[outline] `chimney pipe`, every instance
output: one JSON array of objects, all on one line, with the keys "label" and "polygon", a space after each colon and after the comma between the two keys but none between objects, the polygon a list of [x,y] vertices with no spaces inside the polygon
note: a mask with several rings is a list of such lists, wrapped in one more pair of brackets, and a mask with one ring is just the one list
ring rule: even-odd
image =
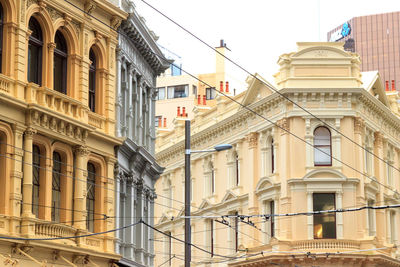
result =
[{"label": "chimney pipe", "polygon": [[203,95],[203,105],[206,105],[206,95]]},{"label": "chimney pipe", "polygon": [[185,117],[185,107],[182,107],[182,117]]},{"label": "chimney pipe", "polygon": [[220,47],[224,47],[225,45],[224,41],[222,38],[220,41]]},{"label": "chimney pipe", "polygon": [[223,92],[223,81],[220,81],[220,91]]},{"label": "chimney pipe", "polygon": [[197,104],[200,105],[201,103],[201,95],[198,95],[197,98]]},{"label": "chimney pipe", "polygon": [[392,91],[393,91],[397,90],[395,88],[395,80],[392,80]]},{"label": "chimney pipe", "polygon": [[226,92],[229,93],[229,83],[230,82],[226,81]]},{"label": "chimney pipe", "polygon": [[168,127],[167,126],[166,118],[164,118],[164,128]]},{"label": "chimney pipe", "polygon": [[158,127],[161,128],[162,126],[162,116],[158,121]]},{"label": "chimney pipe", "polygon": [[178,117],[181,116],[180,110],[180,106],[178,106],[177,109],[177,115]]},{"label": "chimney pipe", "polygon": [[186,119],[188,117],[188,113],[186,113],[185,115]]},{"label": "chimney pipe", "polygon": [[385,91],[389,91],[389,81],[385,81]]}]

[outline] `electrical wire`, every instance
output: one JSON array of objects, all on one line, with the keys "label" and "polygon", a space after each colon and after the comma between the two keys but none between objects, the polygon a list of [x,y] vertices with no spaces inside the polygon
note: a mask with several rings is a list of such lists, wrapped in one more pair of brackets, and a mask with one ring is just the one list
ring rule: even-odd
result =
[{"label": "electrical wire", "polygon": [[237,63],[230,58],[223,54],[200,38],[172,19],[144,0],[140,0],[152,9],[177,26],[187,33],[224,58],[249,75],[253,78],[257,79],[260,82],[276,93],[277,93],[282,97],[296,106],[311,116],[316,119],[327,127],[331,129],[345,138],[368,153],[372,155],[389,166],[400,172],[400,169],[390,164],[390,162],[386,161],[367,149],[350,138],[342,133],[334,127],[324,121],[313,114],[305,108],[301,106],[297,103],[264,81],[260,79],[255,75],[242,66]]}]

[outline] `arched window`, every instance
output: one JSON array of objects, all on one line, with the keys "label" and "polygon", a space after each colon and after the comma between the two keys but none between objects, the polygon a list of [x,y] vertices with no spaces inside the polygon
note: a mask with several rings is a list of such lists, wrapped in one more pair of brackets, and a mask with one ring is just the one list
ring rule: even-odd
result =
[{"label": "arched window", "polygon": [[52,202],[51,217],[52,221],[59,222],[60,220],[60,211],[61,191],[61,174],[62,170],[61,161],[61,157],[59,153],[57,152],[53,152],[53,159],[52,180]]},{"label": "arched window", "polygon": [[56,46],[54,50],[54,58],[53,75],[54,83],[53,88],[57,91],[66,94],[67,90],[66,91],[67,81],[67,57],[68,53],[66,41],[63,35],[60,31],[57,31],[55,37],[55,42]]},{"label": "arched window", "polygon": [[2,56],[3,48],[2,50],[3,36],[3,29],[4,19],[3,8],[1,4],[0,5],[0,74],[2,71]]},{"label": "arched window", "polygon": [[42,54],[43,40],[42,31],[40,25],[37,20],[32,16],[29,21],[29,28],[32,32],[29,38],[28,51],[28,81],[41,85],[41,80],[42,58]]},{"label": "arched window", "polygon": [[89,68],[89,100],[88,104],[91,111],[94,112],[96,111],[96,64],[96,57],[94,52],[92,48],[90,50],[89,57],[91,64]]},{"label": "arched window", "polygon": [[89,232],[94,232],[94,223],[95,201],[95,193],[96,173],[96,169],[93,163],[89,162],[88,161],[87,168],[88,175],[87,178],[86,202],[87,218],[87,228]]},{"label": "arched window", "polygon": [[332,164],[331,151],[331,135],[329,130],[325,127],[319,127],[315,129],[314,134],[314,165],[317,166],[331,166]]},{"label": "arched window", "polygon": [[40,178],[40,167],[41,163],[40,154],[40,150],[39,146],[35,145],[33,145],[32,164],[33,178],[32,185],[33,183],[32,202],[32,213],[38,217],[39,213],[39,198]]},{"label": "arched window", "polygon": [[275,171],[275,164],[274,166],[275,161],[274,148],[274,141],[275,140],[271,139],[270,148],[271,149],[270,152],[270,157],[271,163],[270,161],[271,167],[271,173],[274,173]]}]

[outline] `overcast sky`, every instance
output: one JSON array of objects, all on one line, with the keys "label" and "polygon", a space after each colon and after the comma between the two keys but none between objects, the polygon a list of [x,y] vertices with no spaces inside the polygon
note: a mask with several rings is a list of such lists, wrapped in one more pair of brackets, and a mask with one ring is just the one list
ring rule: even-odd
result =
[{"label": "overcast sky", "polygon": [[[211,45],[218,46],[220,39],[224,39],[231,51],[229,56],[252,73],[258,72],[269,81],[273,81],[272,75],[278,71],[277,60],[281,54],[295,51],[297,41],[326,41],[327,32],[355,16],[400,11],[400,0],[334,0],[282,0],[278,1],[266,0],[249,0],[245,1],[233,0],[144,0],[152,5]],[[141,16],[145,17],[147,26],[160,37],[158,43],[182,57],[182,68],[192,73],[205,73],[214,72],[215,64],[215,53],[144,4],[141,0],[134,0],[137,10]],[[243,82],[247,75],[238,70],[230,79]]]}]

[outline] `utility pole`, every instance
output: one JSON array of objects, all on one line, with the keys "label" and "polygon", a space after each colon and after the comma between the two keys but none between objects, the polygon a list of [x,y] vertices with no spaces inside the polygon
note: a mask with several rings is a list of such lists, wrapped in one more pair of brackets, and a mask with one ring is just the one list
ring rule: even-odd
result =
[{"label": "utility pole", "polygon": [[190,153],[191,155],[190,146],[190,120],[186,120],[185,123],[185,267],[190,267],[191,257],[191,237],[190,214],[191,216],[190,205],[191,203],[190,196],[191,181],[190,176]]}]

